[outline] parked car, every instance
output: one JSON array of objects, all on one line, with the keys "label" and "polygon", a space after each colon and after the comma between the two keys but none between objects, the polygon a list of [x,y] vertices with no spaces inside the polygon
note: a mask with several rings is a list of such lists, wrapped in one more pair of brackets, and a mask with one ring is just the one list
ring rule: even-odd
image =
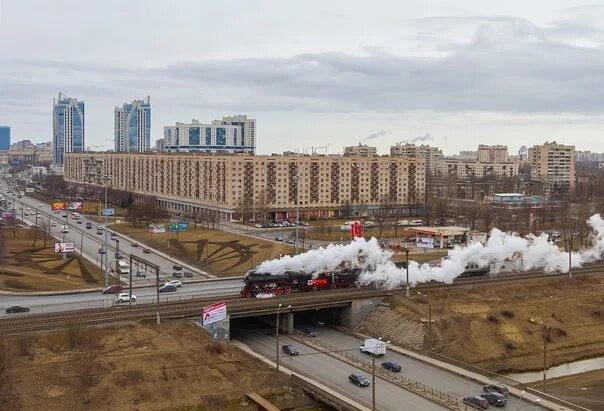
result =
[{"label": "parked car", "polygon": [[182,282],[179,280],[172,280],[163,285],[169,285],[177,287],[177,288],[182,286]]},{"label": "parked car", "polygon": [[28,312],[30,311],[30,308],[26,306],[20,305],[14,305],[9,307],[5,310],[7,314],[17,313]]},{"label": "parked car", "polygon": [[283,345],[282,348],[283,353],[287,354],[290,356],[295,356],[299,355],[299,352],[295,346],[290,344],[286,344],[288,345]]},{"label": "parked car", "polygon": [[133,247],[137,247],[140,245],[136,242],[132,242],[131,245]]},{"label": "parked car", "polygon": [[400,372],[402,368],[401,369],[401,365],[393,361],[386,361],[388,362],[384,362],[381,364],[382,368],[392,372]]},{"label": "parked car", "polygon": [[162,286],[159,290],[160,293],[173,292],[177,291],[177,289],[176,287],[172,285],[167,285]]},{"label": "parked car", "polygon": [[110,285],[110,286],[103,288],[102,293],[105,294],[111,294],[120,293],[123,289],[124,288],[120,285]]},{"label": "parked car", "polygon": [[463,398],[463,403],[479,409],[488,409],[489,405],[488,401],[485,399],[479,396],[471,396]]},{"label": "parked car", "polygon": [[361,374],[350,374],[348,378],[349,382],[350,382],[360,387],[368,387],[370,384],[368,378]]},{"label": "parked car", "polygon": [[273,240],[280,242],[284,241],[283,240],[283,238],[281,237],[275,237],[275,239]]},{"label": "parked car", "polygon": [[501,384],[488,384],[483,387],[483,391],[486,392],[496,392],[503,395],[507,397],[509,395],[509,391],[507,387],[505,385]]},{"label": "parked car", "polygon": [[483,392],[480,396],[487,400],[489,404],[494,406],[497,407],[502,407],[506,405],[507,403],[507,398],[503,395],[497,392],[493,391],[489,392]]},{"label": "parked car", "polygon": [[182,270],[182,265],[178,264],[174,264],[176,265],[173,265],[173,269],[176,270]]},{"label": "parked car", "polygon": [[115,300],[117,303],[128,302],[130,301],[135,302],[137,297],[133,294],[132,296],[127,292],[122,292],[118,294],[117,295],[115,299]]},{"label": "parked car", "polygon": [[294,240],[290,240],[292,239],[286,241],[287,244],[292,244],[293,245],[295,243]]},{"label": "parked car", "polygon": [[143,253],[147,254],[151,253],[151,250],[148,248],[143,248]]},{"label": "parked car", "polygon": [[263,228],[263,225],[261,224],[255,224],[255,227],[258,228]]},{"label": "parked car", "polygon": [[193,277],[193,273],[189,271],[185,271],[184,273],[184,277]]}]

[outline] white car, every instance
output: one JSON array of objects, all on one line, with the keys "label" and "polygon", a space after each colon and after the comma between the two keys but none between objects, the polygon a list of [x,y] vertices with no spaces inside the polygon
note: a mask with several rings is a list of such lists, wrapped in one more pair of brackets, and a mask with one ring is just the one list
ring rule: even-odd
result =
[{"label": "white car", "polygon": [[67,227],[65,226],[63,226],[63,228],[61,230],[62,233],[68,233],[69,231]]},{"label": "white car", "polygon": [[182,286],[182,282],[179,280],[172,280],[167,282],[163,285],[169,285],[177,287],[177,288]]},{"label": "white car", "polygon": [[[130,301],[130,294],[127,292],[123,292],[116,295],[115,300],[117,303],[128,302]],[[133,294],[132,297],[132,302],[135,302],[137,297]]]}]

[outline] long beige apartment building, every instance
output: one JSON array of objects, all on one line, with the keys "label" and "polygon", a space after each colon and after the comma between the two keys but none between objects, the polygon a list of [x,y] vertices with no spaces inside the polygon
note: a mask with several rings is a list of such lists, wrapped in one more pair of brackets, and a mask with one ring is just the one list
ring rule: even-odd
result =
[{"label": "long beige apartment building", "polygon": [[409,214],[415,214],[424,203],[425,191],[425,160],[421,158],[391,157],[356,157],[309,155],[271,155],[179,153],[107,153],[89,152],[65,154],[64,178],[71,183],[102,186],[104,176],[108,176],[111,188],[153,197],[170,210],[194,215],[208,211],[219,211],[223,219],[235,218],[243,207],[277,218],[293,218],[297,204],[303,217],[327,217],[347,214],[370,215],[384,205],[408,210]]}]

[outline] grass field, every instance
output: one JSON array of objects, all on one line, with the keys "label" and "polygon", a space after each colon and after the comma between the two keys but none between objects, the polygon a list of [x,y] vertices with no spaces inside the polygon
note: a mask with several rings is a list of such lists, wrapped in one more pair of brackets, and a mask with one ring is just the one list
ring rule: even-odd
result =
[{"label": "grass field", "polygon": [[432,317],[435,321],[434,351],[458,360],[497,372],[509,372],[539,370],[543,365],[543,330],[541,322],[549,328],[547,340],[548,354],[548,364],[553,365],[604,354],[604,279],[598,278],[579,277],[571,279],[565,278],[559,279],[522,281],[514,283],[492,284],[459,288],[437,289],[428,292],[428,299],[417,296],[410,301],[402,297],[391,297],[391,307],[402,316],[417,321],[428,316],[428,300],[432,308]]},{"label": "grass field", "polygon": [[266,260],[273,259],[293,252],[292,246],[287,245],[222,231],[190,227],[188,231],[178,233],[178,243],[176,239],[176,234],[172,232],[151,234],[147,228],[134,228],[129,224],[118,224],[111,227],[115,230],[128,235],[140,242],[187,262],[217,276],[232,276],[241,275]]},{"label": "grass field", "polygon": [[35,245],[33,245],[33,230],[25,229],[16,229],[17,235],[14,239],[12,230],[3,227],[0,232],[3,237],[4,251],[4,256],[0,261],[0,289],[14,291],[57,291],[77,289],[93,288],[102,286],[102,274],[99,268],[90,262],[75,255],[70,255],[63,261],[62,254],[54,254],[54,241],[49,238],[45,248],[42,240],[38,239]]},{"label": "grass field", "polygon": [[[216,349],[212,349],[210,336],[190,321],[181,320],[165,321],[160,326],[150,323],[138,323],[100,328],[79,329],[75,327],[66,331],[30,336],[10,337],[8,342],[12,391],[17,396],[12,404],[3,401],[0,409],[12,409],[57,411],[100,410],[256,410],[254,404],[245,398],[245,393],[256,392],[264,396],[282,409],[309,409],[316,404],[305,395],[300,388],[292,384],[288,376],[277,372],[229,344],[223,343]],[[84,404],[86,390],[89,402]]]},{"label": "grass field", "polygon": [[[548,379],[546,387],[548,393],[584,407],[591,410],[604,410],[604,370],[598,370],[552,379]],[[537,389],[541,390],[543,386],[541,381],[530,385]]]}]

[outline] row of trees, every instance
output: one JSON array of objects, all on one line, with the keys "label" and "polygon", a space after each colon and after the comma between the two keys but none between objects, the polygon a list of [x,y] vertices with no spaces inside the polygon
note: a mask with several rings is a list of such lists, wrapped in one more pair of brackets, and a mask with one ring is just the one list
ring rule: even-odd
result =
[{"label": "row of trees", "polygon": [[161,222],[169,218],[170,215],[168,211],[165,207],[161,207],[157,205],[155,199],[137,204],[131,204],[127,211],[126,210],[125,220],[131,223],[134,228],[135,224],[142,228],[144,222],[147,226],[150,224]]}]

